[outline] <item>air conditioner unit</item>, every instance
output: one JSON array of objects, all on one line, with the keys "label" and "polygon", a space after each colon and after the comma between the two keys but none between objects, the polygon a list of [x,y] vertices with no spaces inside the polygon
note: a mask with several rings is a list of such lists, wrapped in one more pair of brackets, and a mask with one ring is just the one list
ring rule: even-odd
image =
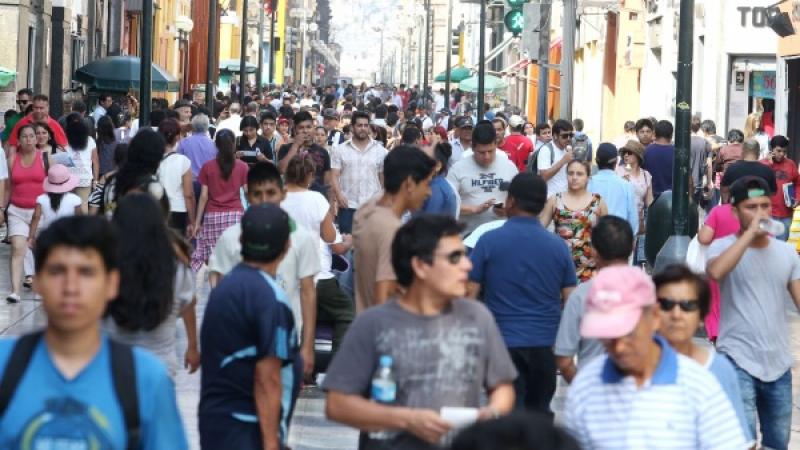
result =
[{"label": "air conditioner unit", "polygon": [[662,29],[661,18],[657,18],[648,22],[648,26],[649,48],[662,48]]}]

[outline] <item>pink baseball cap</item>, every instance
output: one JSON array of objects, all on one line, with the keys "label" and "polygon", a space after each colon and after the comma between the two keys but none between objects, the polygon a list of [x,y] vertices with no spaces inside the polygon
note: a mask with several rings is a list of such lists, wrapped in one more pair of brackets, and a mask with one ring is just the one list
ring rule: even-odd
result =
[{"label": "pink baseball cap", "polygon": [[581,323],[580,331],[581,337],[600,339],[605,338],[610,339],[617,338],[627,335],[634,329],[640,318],[644,307],[655,304],[656,300],[656,294],[655,287],[650,277],[641,268],[628,266],[613,266],[601,269],[592,280],[592,284],[587,298],[586,311]]}]

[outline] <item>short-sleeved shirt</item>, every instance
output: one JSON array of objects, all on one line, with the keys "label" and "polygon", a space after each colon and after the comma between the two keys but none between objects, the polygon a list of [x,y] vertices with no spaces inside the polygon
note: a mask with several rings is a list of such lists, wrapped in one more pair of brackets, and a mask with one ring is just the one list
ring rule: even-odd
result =
[{"label": "short-sleeved shirt", "polygon": [[[716,350],[727,355],[740,367],[752,376],[764,382],[773,382],[792,367],[793,359],[785,307],[792,303],[788,287],[790,282],[800,279],[800,260],[793,245],[771,238],[766,248],[747,248],[739,261],[727,275],[719,281],[721,297],[720,326]],[[709,264],[736,242],[737,235],[730,235],[712,242],[707,254]]]},{"label": "short-sleeved shirt", "polygon": [[206,208],[206,212],[216,212],[239,211],[243,211],[243,206],[240,199],[240,191],[241,187],[246,185],[248,168],[247,164],[239,160],[234,160],[234,166],[227,180],[223,178],[220,166],[216,160],[210,160],[201,169],[198,179],[202,186],[208,186],[208,202]]},{"label": "short-sleeved shirt", "polygon": [[772,217],[783,218],[792,217],[794,211],[788,207],[785,202],[783,188],[785,184],[789,184],[794,185],[795,191],[795,201],[800,197],[800,174],[798,171],[797,163],[788,158],[784,158],[781,162],[775,162],[772,158],[759,161],[764,164],[774,172],[776,181],[776,189],[771,197],[772,213]]},{"label": "short-sleeved shirt", "polygon": [[726,169],[721,180],[720,186],[730,186],[737,180],[745,176],[757,176],[763,178],[767,183],[772,193],[777,192],[777,187],[775,173],[766,165],[758,161],[751,161],[741,160],[733,163]]},{"label": "short-sleeved shirt", "polygon": [[261,154],[271,161],[274,161],[274,153],[269,140],[260,135],[256,135],[256,139],[252,146],[250,144],[248,139],[243,136],[237,137],[237,151],[241,151],[244,153],[243,158],[246,163],[253,163],[257,162],[257,154]]},{"label": "short-sleeved shirt", "polygon": [[176,152],[172,152],[165,155],[159,166],[157,173],[157,177],[164,189],[169,201],[170,211],[179,212],[187,212],[187,210],[183,188],[183,175],[191,169],[191,162],[188,157]]},{"label": "short-sleeved shirt", "polygon": [[[506,192],[500,190],[500,185],[504,182],[510,182],[518,172],[517,167],[507,158],[501,157],[499,152],[492,163],[487,167],[483,167],[476,162],[473,155],[469,157],[465,155],[448,172],[447,178],[455,188],[462,201],[462,205],[477,206],[493,198],[495,203],[504,203],[506,198]],[[497,219],[492,207],[479,214],[462,215],[461,219],[466,225],[465,233],[469,233],[482,224]]]},{"label": "short-sleeved shirt", "polygon": [[[0,419],[0,448],[9,449],[69,448],[82,449],[94,448],[120,450],[126,449],[127,433],[122,410],[118,402],[111,370],[109,338],[103,336],[99,350],[89,363],[72,379],[66,379],[55,365],[43,339],[37,345],[29,364],[4,414]],[[141,450],[189,449],[177,405],[174,386],[163,365],[153,355],[142,349],[134,348],[133,353],[141,426]],[[17,339],[2,339],[0,343],[0,366],[4,372]]]},{"label": "short-sleeved shirt", "polygon": [[342,192],[348,201],[348,208],[358,208],[383,190],[380,181],[380,175],[383,171],[384,160],[388,152],[379,141],[371,140],[363,151],[353,144],[351,139],[340,145],[334,146],[331,150],[331,168],[340,171],[339,178],[339,185]]},{"label": "short-sleeved shirt", "polygon": [[[290,246],[287,253],[278,265],[276,276],[278,284],[288,296],[294,318],[295,328],[301,331],[303,326],[301,297],[300,292],[300,279],[316,275],[321,269],[316,244],[322,240],[303,228],[296,228],[290,235]],[[208,262],[208,270],[225,276],[242,261],[240,240],[241,234],[241,224],[237,223],[226,229],[220,236]]]},{"label": "short-sleeved shirt", "polygon": [[513,134],[505,138],[503,145],[499,147],[508,154],[509,158],[517,167],[519,171],[524,171],[526,167],[529,156],[533,149],[533,145],[530,139],[520,134]]},{"label": "short-sleeved shirt", "polygon": [[[543,145],[538,149],[537,158],[537,168],[540,173],[545,170],[550,168],[563,158],[565,151],[552,142]],[[548,198],[560,193],[567,191],[567,169],[566,164],[560,168],[551,178],[547,180],[547,194]]]},{"label": "short-sleeved shirt", "polygon": [[[459,299],[451,302],[441,314],[434,316],[421,316],[406,310],[395,300],[368,310],[357,317],[350,327],[342,345],[330,365],[322,389],[370,398],[371,381],[382,355],[392,356],[392,369],[397,384],[396,405],[414,408],[426,408],[439,411],[441,407],[480,407],[483,390],[514,381],[517,373],[491,315],[482,304],[473,300]],[[394,437],[389,448],[400,450],[426,450],[440,448],[423,442],[409,433],[401,433]],[[362,432],[359,446],[361,450],[381,449],[383,442],[372,441]]]},{"label": "short-sleeved shirt", "polygon": [[[325,185],[325,174],[331,170],[331,158],[327,150],[313,143],[306,151],[311,155],[314,162],[315,170],[315,176],[310,188],[325,195],[327,194],[328,186]],[[282,160],[290,151],[292,144],[290,143],[281,146],[278,152],[278,161]]]},{"label": "short-sleeved shirt", "polygon": [[671,190],[673,186],[673,172],[675,148],[672,144],[659,144],[653,143],[648,145],[645,151],[643,164],[643,168],[649,172],[652,176],[652,189],[655,197],[665,191]]},{"label": "short-sleeved shirt", "polygon": [[[63,129],[58,121],[49,116],[48,116],[46,121],[48,125],[53,133],[53,138],[57,146],[64,148],[68,145],[67,139]],[[33,120],[32,114],[28,114],[28,115],[20,119],[14,126],[9,137],[8,141],[11,146],[18,146],[18,131],[22,126],[34,123]]]},{"label": "short-sleeved shirt", "polygon": [[574,264],[569,251],[562,239],[546,230],[535,217],[511,217],[504,225],[483,235],[470,255],[473,266],[469,279],[482,285],[486,305],[493,314],[508,347],[534,347],[553,346],[561,315],[562,300],[561,289],[577,284]]},{"label": "short-sleeved shirt", "polygon": [[713,208],[706,218],[705,224],[714,230],[714,239],[719,239],[726,236],[738,233],[740,226],[739,220],[734,214],[732,210],[732,206],[729,202],[728,204],[720,204]]},{"label": "short-sleeved shirt", "polygon": [[53,210],[51,201],[49,195],[46,193],[39,195],[36,199],[36,203],[40,206],[42,211],[40,221],[38,225],[37,232],[42,231],[59,218],[66,217],[74,215],[77,207],[81,206],[82,200],[78,195],[68,192],[63,194],[57,210]]},{"label": "short-sleeved shirt", "polygon": [[661,347],[661,356],[654,373],[640,388],[632,375],[622,374],[609,357],[596,358],[578,372],[567,394],[565,425],[584,449],[633,449],[657,447],[661,449],[744,449],[749,446],[731,403],[714,376],[696,362],[675,352],[663,338],[656,335],[655,339]]},{"label": "short-sleeved shirt", "polygon": [[330,205],[327,199],[321,193],[311,190],[305,191],[287,192],[285,197],[280,206],[287,212],[297,225],[310,231],[313,235],[320,236],[321,225],[330,210]]},{"label": "short-sleeved shirt", "polygon": [[279,434],[282,443],[286,443],[288,424],[300,388],[302,364],[298,349],[298,339],[291,309],[285,294],[271,276],[251,266],[240,264],[224,278],[210,294],[200,334],[202,375],[201,384],[201,396],[198,413],[200,434],[229,432],[231,421],[259,426],[254,393],[256,363],[265,358],[277,358],[282,364],[281,377],[282,389]]},{"label": "short-sleeved shirt", "polygon": [[354,263],[358,268],[355,272],[355,296],[357,312],[374,305],[375,284],[380,281],[395,281],[396,277],[391,261],[391,246],[396,232],[402,224],[391,208],[378,205],[378,198],[369,201],[358,209],[354,217],[353,227]]},{"label": "short-sleeved shirt", "polygon": [[443,175],[438,175],[432,179],[430,184],[431,190],[431,194],[421,208],[420,213],[437,214],[445,214],[454,218],[458,217],[458,200],[454,189],[448,180]]},{"label": "short-sleeved shirt", "polygon": [[604,348],[598,340],[580,337],[580,324],[585,312],[587,297],[592,284],[592,279],[578,285],[571,293],[563,310],[554,347],[554,354],[558,356],[571,357],[578,355],[578,369],[583,367],[596,357],[606,353]]}]

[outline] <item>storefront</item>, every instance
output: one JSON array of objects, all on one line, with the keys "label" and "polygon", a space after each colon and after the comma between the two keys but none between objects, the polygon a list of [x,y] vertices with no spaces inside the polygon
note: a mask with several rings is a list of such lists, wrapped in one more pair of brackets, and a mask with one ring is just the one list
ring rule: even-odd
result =
[{"label": "storefront", "polygon": [[727,121],[729,128],[743,129],[746,118],[749,114],[758,112],[762,113],[764,123],[770,131],[774,131],[774,108],[776,88],[776,58],[754,57],[746,57],[736,56],[732,60],[729,78]]},{"label": "storefront", "polygon": [[776,106],[776,133],[786,135],[790,140],[790,155],[796,162],[800,157],[800,113],[800,34],[800,6],[792,2],[787,2],[780,6],[781,12],[787,13],[794,27],[796,34],[779,39],[778,52],[776,86],[776,96],[775,100]]}]

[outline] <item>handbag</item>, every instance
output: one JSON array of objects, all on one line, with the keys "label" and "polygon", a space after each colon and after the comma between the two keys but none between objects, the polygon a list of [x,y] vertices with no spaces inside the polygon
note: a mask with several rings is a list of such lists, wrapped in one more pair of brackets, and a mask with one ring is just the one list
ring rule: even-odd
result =
[{"label": "handbag", "polygon": [[691,240],[687,250],[686,263],[688,268],[693,272],[700,274],[706,274],[706,263],[708,246],[701,244],[696,236]]}]

